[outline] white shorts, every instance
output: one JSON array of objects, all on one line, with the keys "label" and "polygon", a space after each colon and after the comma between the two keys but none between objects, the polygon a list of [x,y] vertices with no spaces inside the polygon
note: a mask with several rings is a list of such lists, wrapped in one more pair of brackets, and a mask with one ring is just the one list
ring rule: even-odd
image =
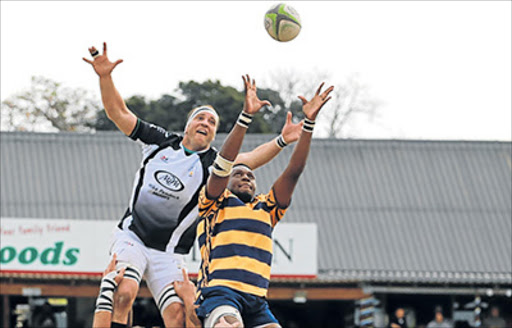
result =
[{"label": "white shorts", "polygon": [[[142,241],[130,230],[122,230],[116,227],[113,236],[110,254],[116,253],[118,263],[117,268],[119,269],[129,264],[136,267],[141,274],[143,275],[156,303],[158,304],[160,295],[164,290],[166,286],[171,285],[175,281],[183,281],[181,269],[185,266],[184,255],[161,251],[146,247]],[[181,299],[175,297],[172,301],[182,303]]]}]

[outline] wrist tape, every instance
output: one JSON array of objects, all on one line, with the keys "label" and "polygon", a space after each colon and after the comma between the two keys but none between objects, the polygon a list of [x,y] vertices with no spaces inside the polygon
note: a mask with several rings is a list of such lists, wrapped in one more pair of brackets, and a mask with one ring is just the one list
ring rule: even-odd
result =
[{"label": "wrist tape", "polygon": [[236,123],[244,128],[248,128],[252,120],[253,115],[249,114],[246,113],[242,111],[239,116]]},{"label": "wrist tape", "polygon": [[98,297],[96,301],[96,307],[95,312],[105,311],[112,312],[113,310],[113,298],[114,292],[117,287],[117,284],[113,278],[117,275],[117,271],[112,271],[103,277],[101,281],[100,287],[100,291]]},{"label": "wrist tape", "polygon": [[219,154],[218,153],[212,167],[212,173],[219,177],[226,177],[230,175],[233,167],[234,161],[230,161],[224,158]]},{"label": "wrist tape", "polygon": [[281,133],[278,137],[276,137],[275,141],[277,146],[281,149],[282,149],[288,145],[289,144],[285,142],[284,138]]},{"label": "wrist tape", "polygon": [[304,121],[302,129],[304,131],[312,133],[314,129],[315,123],[315,122],[316,121],[305,118]]}]

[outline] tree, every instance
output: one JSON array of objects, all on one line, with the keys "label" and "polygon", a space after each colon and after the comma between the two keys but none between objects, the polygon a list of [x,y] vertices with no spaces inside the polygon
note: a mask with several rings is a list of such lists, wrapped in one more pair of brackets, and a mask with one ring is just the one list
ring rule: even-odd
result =
[{"label": "tree", "polygon": [[291,70],[278,70],[269,74],[270,77],[266,83],[271,88],[278,91],[284,100],[285,106],[291,110],[295,117],[302,118],[301,103],[296,97],[301,94],[307,98],[311,97],[321,83],[325,82],[324,90],[330,85],[334,85],[334,91],[332,94],[332,98],[319,117],[315,134],[317,136],[335,138],[339,138],[351,136],[349,128],[357,119],[363,117],[367,119],[372,119],[375,115],[380,105],[380,101],[374,98],[370,93],[368,87],[360,82],[357,75],[350,76],[344,81],[332,81],[331,74],[324,71],[315,72],[314,74],[301,74]]},{"label": "tree", "polygon": [[[148,122],[156,124],[165,128],[170,131],[178,131],[183,129],[186,118],[186,112],[177,108],[177,99],[173,96],[165,94],[156,100],[147,100],[143,95],[135,95],[125,100],[127,107],[138,117]],[[104,110],[97,113],[96,121],[94,125],[97,130],[116,130],[117,128],[114,123],[109,120]]]},{"label": "tree", "polygon": [[43,77],[32,77],[30,89],[10,97],[3,101],[1,107],[2,121],[1,126],[2,130],[13,131],[44,131],[48,132],[53,131],[72,131],[81,132],[93,130],[96,116],[96,114],[99,110],[99,104],[84,89],[74,89],[62,86],[62,84]]},{"label": "tree", "polygon": [[[187,82],[180,82],[174,96],[166,94],[155,100],[148,100],[143,96],[133,96],[125,100],[127,107],[143,120],[156,124],[170,131],[182,131],[186,123],[188,114],[192,109],[202,105],[212,105],[219,114],[220,119],[218,132],[223,133],[229,132],[243,107],[244,93],[230,86],[223,86],[218,80],[214,81],[209,80],[201,83],[192,80]],[[249,129],[248,133],[266,133],[279,132],[284,124],[285,118],[284,114],[279,117],[273,108],[267,108],[256,114]],[[258,90],[260,98],[270,100],[273,104],[277,104],[279,108],[283,107],[283,102],[278,93],[269,89]],[[114,124],[109,121],[103,110],[98,114],[95,125],[97,130],[107,130],[116,129]],[[276,117],[280,118],[276,124]]]}]

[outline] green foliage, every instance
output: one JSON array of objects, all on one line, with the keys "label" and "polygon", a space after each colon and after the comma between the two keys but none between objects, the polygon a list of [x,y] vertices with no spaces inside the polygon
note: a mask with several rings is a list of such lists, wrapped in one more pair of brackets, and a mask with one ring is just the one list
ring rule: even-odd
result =
[{"label": "green foliage", "polygon": [[[243,107],[244,93],[230,86],[224,86],[218,81],[209,80],[202,83],[194,81],[180,82],[177,91],[177,96],[163,95],[158,99],[149,101],[142,96],[133,96],[125,100],[129,109],[142,119],[161,126],[170,131],[182,131],[185,125],[189,111],[201,105],[211,105],[216,109],[220,117],[218,133],[228,133],[231,129]],[[248,133],[278,133],[284,124],[286,116],[284,110],[284,103],[278,92],[268,89],[258,90],[259,98],[268,100],[274,105],[272,109],[264,107],[254,118]],[[114,125],[110,122],[103,111],[98,114],[96,124],[97,130],[105,130],[116,129]]]}]

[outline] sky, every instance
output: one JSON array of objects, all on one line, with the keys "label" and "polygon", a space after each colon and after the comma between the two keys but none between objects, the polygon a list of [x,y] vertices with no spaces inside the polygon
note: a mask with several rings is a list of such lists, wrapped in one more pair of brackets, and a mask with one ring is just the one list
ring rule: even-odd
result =
[{"label": "sky", "polygon": [[[272,72],[291,71],[312,76],[320,72],[328,72],[331,80],[325,83],[336,84],[354,75],[381,104],[375,120],[355,122],[353,137],[367,139],[480,140],[512,141],[511,1],[287,1],[300,14],[302,29],[297,38],[289,42],[277,42],[266,33],[263,22],[265,12],[277,1],[5,1],[1,0],[1,100],[29,88],[31,76],[43,76],[59,82],[68,87],[86,89],[100,100],[98,79],[92,68],[81,59],[89,56],[88,46],[101,47],[103,41],[107,42],[109,59],[124,59],[112,74],[121,96],[143,95],[152,100],[174,91],[180,81],[213,79],[242,90],[241,74],[248,73],[258,81],[264,81]],[[313,90],[304,90],[303,96],[311,97]]]}]

